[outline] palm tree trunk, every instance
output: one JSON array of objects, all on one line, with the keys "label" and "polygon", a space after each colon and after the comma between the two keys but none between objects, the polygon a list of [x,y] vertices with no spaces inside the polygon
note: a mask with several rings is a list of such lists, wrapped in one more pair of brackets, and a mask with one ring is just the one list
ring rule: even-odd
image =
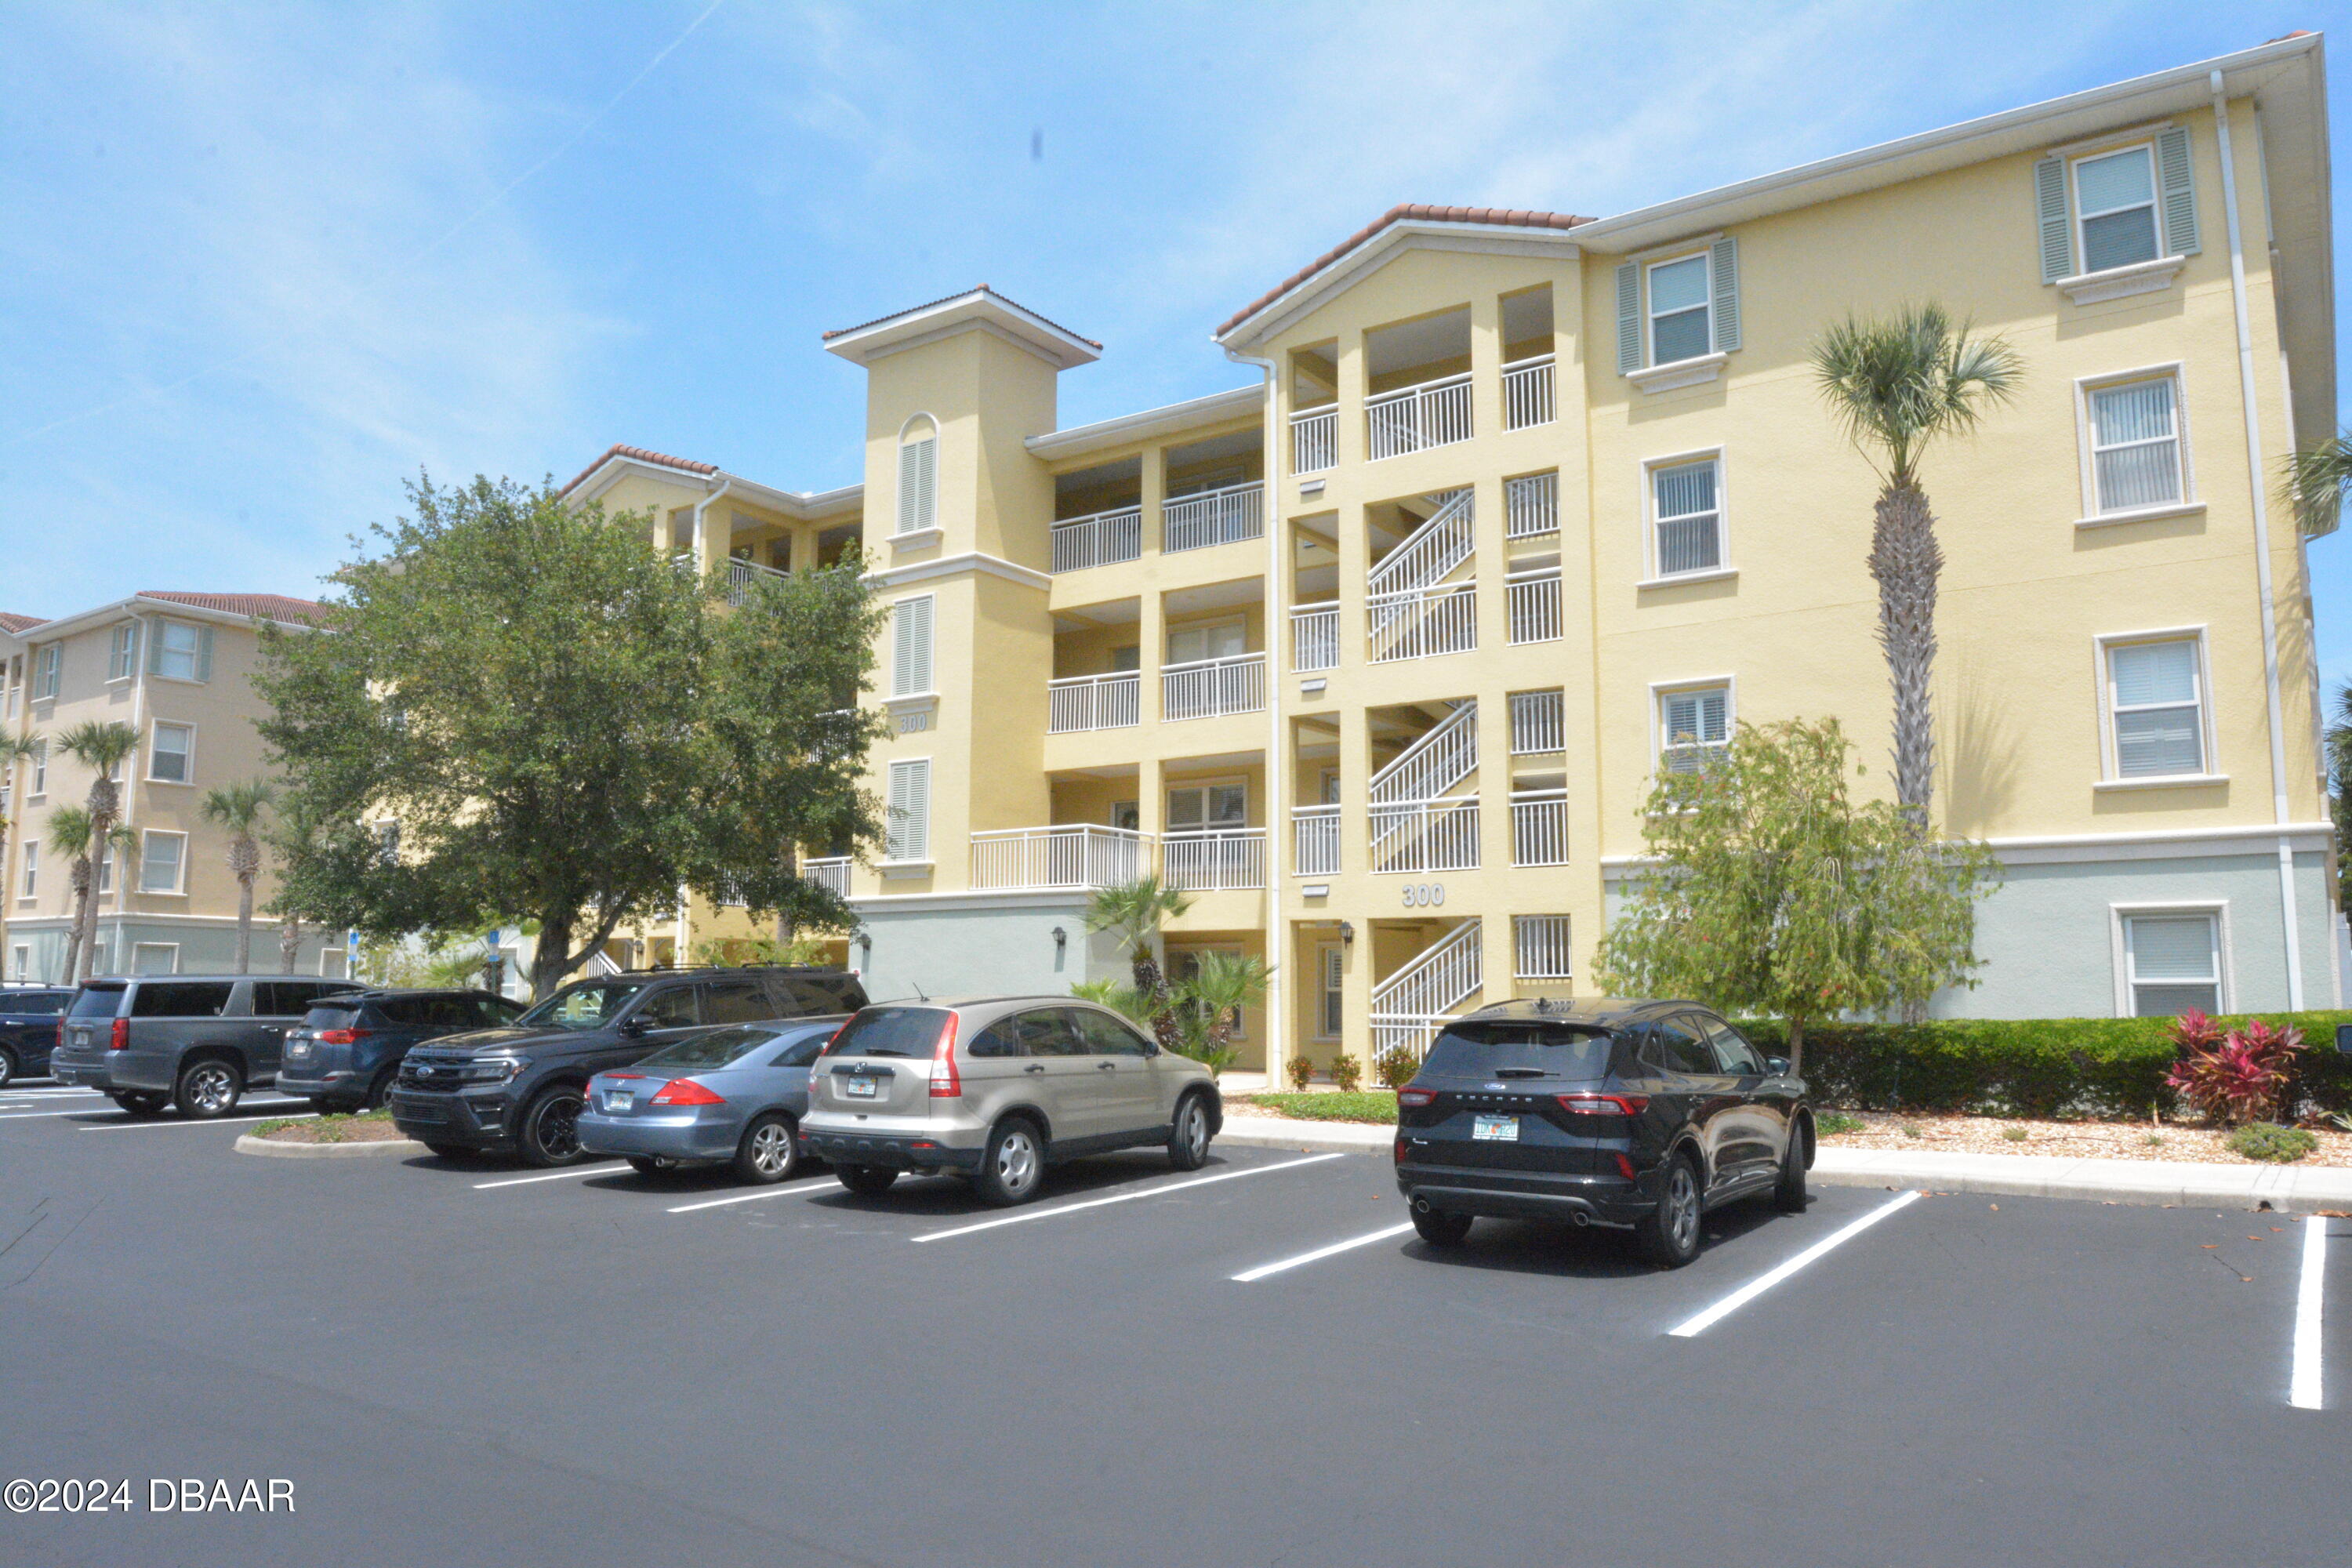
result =
[{"label": "palm tree trunk", "polygon": [[85,858],[77,862],[71,874],[75,899],[75,914],[68,930],[64,973],[67,984],[77,984],[81,977],[77,971],[83,947],[84,919],[93,900],[93,875]]},{"label": "palm tree trunk", "polygon": [[1918,826],[1925,826],[1933,790],[1934,742],[1930,689],[1937,641],[1934,625],[1939,576],[1944,561],[1927,499],[1915,482],[1883,489],[1875,506],[1873,541],[1867,566],[1880,594],[1879,640],[1888,666],[1894,709],[1894,760],[1897,802]]},{"label": "palm tree trunk", "polygon": [[282,973],[292,974],[295,971],[302,933],[302,923],[299,916],[287,916],[282,922],[279,942]]},{"label": "palm tree trunk", "polygon": [[250,972],[252,921],[254,896],[252,876],[240,874],[238,878],[239,894],[235,964],[235,972],[242,975]]}]

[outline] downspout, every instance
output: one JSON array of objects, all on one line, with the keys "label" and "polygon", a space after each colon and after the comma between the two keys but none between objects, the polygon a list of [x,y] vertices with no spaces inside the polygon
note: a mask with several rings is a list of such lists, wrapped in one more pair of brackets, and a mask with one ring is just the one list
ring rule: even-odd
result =
[{"label": "downspout", "polygon": [[1267,968],[1265,1070],[1269,1090],[1282,1086],[1289,1021],[1285,1000],[1288,932],[1281,899],[1283,849],[1288,841],[1286,801],[1296,779],[1285,741],[1284,690],[1288,605],[1285,589],[1284,548],[1287,531],[1282,525],[1280,414],[1276,360],[1224,348],[1228,359],[1259,367],[1265,381],[1265,497],[1267,550],[1265,655],[1267,668],[1269,741],[1267,753],[1265,888]]},{"label": "downspout", "polygon": [[2305,1004],[2292,843],[2285,831],[2290,816],[2273,583],[2260,428],[2255,402],[2256,383],[2238,196],[2223,72],[2215,68],[2209,78],[2221,161],[2251,498],[2262,630],[2274,821],[2280,828],[2277,847],[2289,1010],[2302,1011]]}]

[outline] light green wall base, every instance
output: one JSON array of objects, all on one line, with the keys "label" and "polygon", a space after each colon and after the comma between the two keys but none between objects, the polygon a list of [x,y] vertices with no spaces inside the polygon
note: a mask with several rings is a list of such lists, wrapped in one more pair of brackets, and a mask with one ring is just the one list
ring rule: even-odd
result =
[{"label": "light green wall base", "polygon": [[[989,905],[976,900],[947,905],[893,908],[871,900],[858,905],[871,949],[852,941],[850,957],[872,999],[1021,994],[1066,995],[1076,982],[1127,974],[1127,963],[1111,939],[1087,931],[1083,895],[1064,901]],[[1066,934],[1058,945],[1052,933],[1058,926]]]}]

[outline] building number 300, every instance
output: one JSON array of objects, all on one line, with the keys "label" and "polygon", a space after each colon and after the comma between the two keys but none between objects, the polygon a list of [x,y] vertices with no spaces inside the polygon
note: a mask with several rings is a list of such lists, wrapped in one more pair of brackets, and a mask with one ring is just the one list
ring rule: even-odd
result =
[{"label": "building number 300", "polygon": [[1403,887],[1403,902],[1406,907],[1438,907],[1444,904],[1445,898],[1444,885],[1438,883],[1407,884]]}]

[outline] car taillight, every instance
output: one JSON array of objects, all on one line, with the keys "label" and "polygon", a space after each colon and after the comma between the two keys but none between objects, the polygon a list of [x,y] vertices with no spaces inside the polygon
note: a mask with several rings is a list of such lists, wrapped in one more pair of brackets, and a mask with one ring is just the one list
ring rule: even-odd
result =
[{"label": "car taillight", "polygon": [[609,1071],[599,1076],[608,1080],[640,1079],[648,1076],[630,1071]]},{"label": "car taillight", "polygon": [[940,1035],[930,1069],[929,1091],[931,1098],[959,1098],[961,1092],[960,1077],[953,1053],[957,1038],[959,1015],[950,1011]]},{"label": "car taillight", "polygon": [[1429,1089],[1406,1088],[1398,1091],[1397,1099],[1400,1105],[1404,1107],[1420,1108],[1433,1104],[1437,1098],[1436,1092]]},{"label": "car taillight", "polygon": [[1620,1095],[1582,1092],[1558,1095],[1555,1100],[1562,1109],[1573,1114],[1632,1117],[1640,1114],[1649,1102],[1649,1097],[1639,1095]]},{"label": "car taillight", "polygon": [[1623,1179],[1630,1183],[1636,1181],[1636,1172],[1629,1155],[1622,1151],[1615,1153],[1615,1161],[1620,1173]]},{"label": "car taillight", "polygon": [[345,1028],[317,1031],[312,1037],[319,1043],[343,1045],[356,1044],[362,1039],[372,1035],[374,1031],[360,1028]]},{"label": "car taillight", "polygon": [[704,1106],[724,1103],[724,1099],[690,1078],[681,1078],[669,1082],[655,1094],[651,1102],[657,1105]]},{"label": "car taillight", "polygon": [[1402,1133],[1399,1133],[1393,1142],[1392,1153],[1394,1163],[1401,1164],[1404,1160],[1406,1152],[1406,1139]]},{"label": "car taillight", "polygon": [[110,1050],[127,1050],[129,1044],[128,1022],[126,1018],[118,1017],[112,1021],[110,1033],[109,1047]]}]

